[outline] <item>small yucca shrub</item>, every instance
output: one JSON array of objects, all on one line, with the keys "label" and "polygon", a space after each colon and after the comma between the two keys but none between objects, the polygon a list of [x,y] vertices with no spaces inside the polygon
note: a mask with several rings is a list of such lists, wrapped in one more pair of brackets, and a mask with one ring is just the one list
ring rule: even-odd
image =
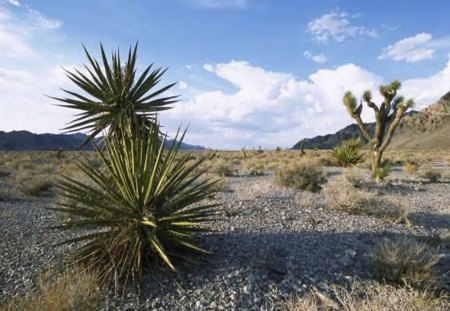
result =
[{"label": "small yucca shrub", "polygon": [[364,154],[361,153],[361,143],[360,139],[352,139],[345,141],[339,146],[334,147],[331,152],[331,157],[335,165],[346,167],[355,165],[364,162]]},{"label": "small yucca shrub", "polygon": [[370,255],[372,260],[373,267],[376,274],[383,281],[400,284],[421,285],[425,285],[433,280],[433,268],[440,258],[427,244],[408,237],[396,237],[398,238],[384,239],[375,246]]},{"label": "small yucca shrub", "polygon": [[145,132],[128,129],[122,135],[109,137],[105,142],[104,149],[96,149],[102,163],[100,169],[94,166],[86,159],[78,163],[78,167],[90,179],[90,183],[80,182],[64,175],[58,183],[59,193],[66,199],[55,210],[65,213],[70,219],[54,228],[79,232],[78,237],[67,240],[63,243],[78,243],[73,257],[75,262],[85,263],[89,267],[99,271],[102,280],[113,280],[122,284],[133,283],[138,286],[143,272],[159,262],[175,271],[174,258],[190,262],[199,262],[198,255],[191,256],[189,252],[208,253],[208,251],[196,245],[193,240],[194,233],[206,231],[205,223],[214,219],[216,204],[201,202],[214,194],[213,182],[201,179],[203,171],[196,171],[203,159],[188,163],[191,156],[190,152],[177,157],[182,138],[168,149],[164,151],[165,139],[160,139],[158,126],[149,124],[149,129]]},{"label": "small yucca shrub", "polygon": [[293,165],[282,168],[279,168],[276,172],[275,180],[278,185],[298,190],[307,190],[315,192],[320,190],[322,186],[327,180],[324,175],[322,168],[316,163],[308,161],[302,161]]}]

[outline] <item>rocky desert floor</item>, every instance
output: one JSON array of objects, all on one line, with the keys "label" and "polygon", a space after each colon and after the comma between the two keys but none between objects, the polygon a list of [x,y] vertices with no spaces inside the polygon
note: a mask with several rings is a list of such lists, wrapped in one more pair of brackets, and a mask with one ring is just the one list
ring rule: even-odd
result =
[{"label": "rocky desert floor", "polygon": [[[431,183],[402,171],[401,167],[394,167],[387,181],[379,184],[372,184],[365,190],[378,197],[388,196],[397,199],[407,211],[409,221],[394,221],[370,215],[354,215],[332,208],[322,192],[294,191],[276,186],[272,172],[261,176],[238,175],[225,178],[226,184],[213,200],[223,203],[219,220],[212,223],[213,232],[200,237],[201,244],[212,251],[213,255],[205,257],[207,264],[200,266],[180,266],[177,274],[158,273],[146,279],[139,301],[141,310],[275,310],[279,302],[294,295],[302,296],[311,289],[324,289],[331,284],[349,285],[356,281],[373,282],[375,278],[369,256],[370,250],[382,239],[393,236],[414,236],[427,242],[441,254],[441,259],[435,267],[441,276],[441,286],[449,290],[450,283],[450,180],[443,178],[439,183]],[[51,189],[46,195],[36,197],[21,195],[4,198],[0,203],[0,302],[24,294],[36,284],[38,275],[49,269],[59,269],[70,246],[54,246],[65,238],[61,233],[47,228],[58,223],[60,216],[45,208],[56,204],[58,197]],[[115,299],[112,291],[103,295],[101,310],[134,310],[138,308],[136,296],[129,294],[123,299]],[[324,167],[329,182],[340,178],[349,171],[368,177],[370,171],[360,168]],[[433,166],[445,176],[450,176],[450,167],[440,162],[434,162]],[[8,176],[2,176],[0,182],[4,187],[8,182]]]}]

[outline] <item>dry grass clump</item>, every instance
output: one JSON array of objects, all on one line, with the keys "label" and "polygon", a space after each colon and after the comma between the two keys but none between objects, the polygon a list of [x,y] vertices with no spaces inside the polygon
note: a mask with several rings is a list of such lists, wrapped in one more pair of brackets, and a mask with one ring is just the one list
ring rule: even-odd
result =
[{"label": "dry grass clump", "polygon": [[40,196],[49,191],[53,185],[53,182],[48,178],[37,177],[36,179],[32,179],[32,178],[21,180],[19,184],[19,190],[26,195],[31,196]]},{"label": "dry grass clump", "polygon": [[337,286],[330,287],[331,294],[325,294],[317,290],[312,290],[303,298],[293,297],[281,303],[280,309],[284,311],[385,311],[397,310],[412,311],[443,311],[448,310],[449,305],[445,297],[434,297],[426,291],[419,291],[407,286],[403,288],[380,284],[366,284],[356,283],[349,289]]},{"label": "dry grass clump", "polygon": [[4,186],[0,187],[0,201],[5,201],[11,199],[12,197],[11,189],[7,186]]},{"label": "dry grass clump", "polygon": [[403,237],[385,238],[374,247],[370,254],[374,271],[378,278],[384,281],[403,285],[408,284],[416,286],[424,286],[429,285],[434,281],[433,268],[441,257],[431,248],[427,244],[412,238],[401,236]]},{"label": "dry grass clump", "polygon": [[322,186],[327,180],[322,169],[317,162],[304,160],[289,166],[283,168],[279,168],[276,172],[275,178],[275,182],[279,185],[284,187],[291,188],[297,190],[307,190],[315,192],[320,190]]},{"label": "dry grass clump", "polygon": [[78,311],[97,310],[99,299],[99,291],[97,283],[97,278],[95,275],[80,271],[67,271],[54,280],[49,276],[45,275],[40,278],[38,282],[38,288],[36,292],[30,291],[23,297],[16,297],[9,301],[4,306],[0,306],[0,311]]},{"label": "dry grass clump", "polygon": [[236,192],[236,196],[241,200],[251,200],[261,198],[271,194],[275,189],[273,182],[266,180],[262,181],[258,181],[254,182],[246,183],[237,187]]},{"label": "dry grass clump", "polygon": [[233,176],[234,168],[232,162],[224,159],[219,158],[212,163],[211,172],[212,172],[221,177],[229,176]]},{"label": "dry grass clump", "polygon": [[413,175],[415,175],[417,172],[418,168],[418,164],[414,162],[410,161],[407,161],[403,166],[403,171],[408,174]]},{"label": "dry grass clump", "polygon": [[244,162],[242,167],[243,171],[250,175],[256,176],[263,175],[265,174],[266,168],[264,162],[260,160],[254,159],[250,160],[248,160]]},{"label": "dry grass clump", "polygon": [[322,192],[325,197],[325,201],[329,207],[355,215],[359,215],[372,216],[395,222],[405,222],[408,226],[410,223],[408,217],[409,212],[406,206],[399,200],[393,197],[388,196],[380,197],[359,187],[364,182],[358,178],[353,179],[353,175],[347,176],[343,176],[335,180],[330,181],[324,185]]}]

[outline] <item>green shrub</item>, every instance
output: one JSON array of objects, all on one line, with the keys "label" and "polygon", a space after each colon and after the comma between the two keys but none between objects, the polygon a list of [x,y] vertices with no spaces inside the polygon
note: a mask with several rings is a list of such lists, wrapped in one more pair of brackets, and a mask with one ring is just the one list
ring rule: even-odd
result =
[{"label": "green shrub", "polygon": [[431,169],[426,171],[422,174],[422,177],[426,179],[431,183],[436,183],[440,180],[442,176],[440,172],[439,172],[435,170]]},{"label": "green shrub", "polygon": [[333,148],[331,153],[331,157],[333,161],[337,166],[341,166],[346,167],[355,165],[361,163],[365,161],[364,156],[361,152],[361,139],[351,139],[346,141],[345,141],[339,146]]},{"label": "green shrub", "polygon": [[178,157],[181,140],[171,146],[169,150],[164,151],[165,137],[161,144],[159,127],[151,124],[147,133],[132,132],[130,128],[119,136],[112,136],[106,140],[104,149],[98,149],[97,153],[102,160],[102,169],[98,170],[86,160],[78,162],[79,169],[89,177],[92,183],[81,183],[69,177],[63,177],[58,184],[59,191],[62,196],[71,199],[75,203],[61,203],[60,207],[51,209],[65,213],[67,220],[54,228],[64,230],[72,230],[78,233],[78,237],[67,239],[65,243],[77,243],[74,254],[74,259],[102,272],[100,277],[124,285],[128,283],[140,284],[142,273],[152,267],[166,266],[175,272],[174,259],[184,260],[189,263],[200,262],[198,254],[190,255],[188,251],[200,253],[209,253],[204,249],[199,247],[194,239],[195,233],[207,231],[205,224],[216,215],[216,204],[201,201],[214,195],[213,181],[201,181],[203,171],[195,173],[196,168],[204,162],[203,158],[189,164],[191,153],[184,153]]},{"label": "green shrub", "polygon": [[433,268],[440,258],[427,244],[412,238],[406,237],[397,237],[395,238],[385,238],[375,246],[370,255],[372,260],[374,271],[379,278],[384,281],[399,284],[422,285],[426,285],[433,280]]},{"label": "green shrub", "polygon": [[317,163],[306,161],[302,161],[296,164],[283,168],[279,168],[276,172],[275,180],[278,185],[298,190],[307,190],[315,192],[320,190],[322,185],[327,181],[324,175],[323,170],[319,167]]},{"label": "green shrub", "polygon": [[19,190],[23,193],[30,196],[39,196],[49,191],[53,185],[53,183],[50,179],[44,178],[40,178],[32,179],[31,178],[20,181]]}]

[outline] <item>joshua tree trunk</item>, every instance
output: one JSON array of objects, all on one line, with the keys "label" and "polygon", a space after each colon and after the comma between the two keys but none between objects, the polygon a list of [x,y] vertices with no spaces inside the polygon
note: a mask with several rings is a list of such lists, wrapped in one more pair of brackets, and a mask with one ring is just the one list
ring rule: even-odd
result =
[{"label": "joshua tree trunk", "polygon": [[355,120],[364,138],[370,143],[371,161],[371,172],[374,179],[379,180],[383,178],[383,174],[381,174],[382,164],[382,155],[391,141],[394,133],[407,109],[413,106],[413,99],[406,100],[401,96],[397,96],[397,91],[401,86],[400,82],[394,81],[388,85],[383,85],[379,88],[381,95],[385,98],[379,107],[372,101],[371,91],[365,91],[363,97],[363,101],[374,111],[376,124],[374,133],[370,133],[361,118],[361,113],[363,108],[362,101],[357,106],[357,101],[351,92],[346,92],[344,99],[344,103],[350,116]]},{"label": "joshua tree trunk", "polygon": [[371,170],[372,176],[373,178],[378,180],[380,179],[378,175],[379,175],[379,170],[381,167],[382,151],[381,151],[375,146],[374,146],[371,151]]}]

